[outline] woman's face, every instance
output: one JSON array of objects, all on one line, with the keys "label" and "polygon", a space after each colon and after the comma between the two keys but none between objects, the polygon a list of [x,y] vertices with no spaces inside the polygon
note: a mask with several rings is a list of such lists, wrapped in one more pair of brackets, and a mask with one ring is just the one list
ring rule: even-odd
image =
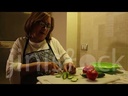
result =
[{"label": "woman's face", "polygon": [[51,20],[50,16],[47,20],[39,22],[33,29],[33,30],[30,40],[33,42],[38,43],[44,40],[46,37],[51,27]]}]

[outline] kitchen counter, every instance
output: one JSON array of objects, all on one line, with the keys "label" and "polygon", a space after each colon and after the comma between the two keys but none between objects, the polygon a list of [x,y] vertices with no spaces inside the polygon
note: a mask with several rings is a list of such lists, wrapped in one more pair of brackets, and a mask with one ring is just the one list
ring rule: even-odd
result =
[{"label": "kitchen counter", "polygon": [[61,78],[56,78],[55,75],[51,75],[41,76],[37,77],[37,78],[39,82],[36,84],[128,84],[128,72],[123,70],[117,70],[120,71],[115,74],[109,75],[111,74],[104,74],[106,75],[102,78],[98,78],[94,81],[92,81],[87,78],[83,78],[80,74],[82,74],[82,68],[84,67],[80,67],[76,69],[76,73],[75,75],[78,79],[78,81],[76,82],[71,82],[71,81],[70,79],[66,79],[64,80]]}]

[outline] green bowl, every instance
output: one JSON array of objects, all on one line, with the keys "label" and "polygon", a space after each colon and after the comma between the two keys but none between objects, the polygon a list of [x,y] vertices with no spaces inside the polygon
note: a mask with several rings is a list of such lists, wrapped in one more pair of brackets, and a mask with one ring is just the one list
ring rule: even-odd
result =
[{"label": "green bowl", "polygon": [[94,62],[96,63],[92,63],[92,64],[98,72],[116,72],[118,68],[119,69],[121,66],[118,64],[106,62]]}]

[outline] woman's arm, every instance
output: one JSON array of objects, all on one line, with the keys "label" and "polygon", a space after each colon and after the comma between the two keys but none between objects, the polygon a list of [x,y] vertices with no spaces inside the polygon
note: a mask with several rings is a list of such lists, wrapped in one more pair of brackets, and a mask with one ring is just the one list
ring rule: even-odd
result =
[{"label": "woman's arm", "polygon": [[76,67],[72,60],[72,59],[64,49],[57,39],[53,38],[51,39],[53,39],[51,44],[54,52],[55,52],[56,56],[61,62],[63,66],[63,69],[66,71],[68,71],[74,74],[76,71]]},{"label": "woman's arm", "polygon": [[52,47],[55,54],[58,59],[60,59],[60,60],[63,64],[71,62],[69,63],[73,63],[72,59],[65,50],[58,40],[54,38],[51,39],[53,39],[51,43],[52,46],[50,47]]},{"label": "woman's arm", "polygon": [[36,71],[41,71],[39,70],[44,71],[45,69],[45,68],[49,70],[55,69],[56,68],[57,70],[58,66],[52,62],[35,62],[27,64],[22,64],[22,60],[23,46],[25,45],[21,44],[23,43],[24,43],[22,39],[21,41],[23,42],[21,43],[20,40],[21,39],[17,39],[14,43],[11,50],[10,49],[10,53],[7,61],[6,68],[6,78],[8,78],[12,81],[17,82],[19,82],[21,73],[22,75],[26,75]]}]

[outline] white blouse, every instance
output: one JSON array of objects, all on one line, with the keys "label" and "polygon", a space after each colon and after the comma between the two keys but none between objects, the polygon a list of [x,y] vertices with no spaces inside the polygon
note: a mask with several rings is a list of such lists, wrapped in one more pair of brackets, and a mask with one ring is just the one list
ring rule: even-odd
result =
[{"label": "white blouse", "polygon": [[[14,43],[12,47],[7,61],[6,68],[6,78],[9,78],[10,82],[10,83],[15,84],[20,84],[20,67],[22,63],[22,57],[25,44],[26,40],[26,38],[24,37],[19,37]],[[73,63],[72,59],[71,58],[66,52],[62,46],[59,42],[58,40],[53,37],[52,36],[50,43],[52,49],[55,55],[59,62],[61,62],[62,65],[66,63],[70,63],[69,62]],[[29,42],[27,46],[26,52],[24,53],[30,53],[34,51],[38,51],[42,50],[49,49],[49,47],[45,39],[44,41],[43,41],[39,43],[37,43],[31,42],[29,39]]]}]

